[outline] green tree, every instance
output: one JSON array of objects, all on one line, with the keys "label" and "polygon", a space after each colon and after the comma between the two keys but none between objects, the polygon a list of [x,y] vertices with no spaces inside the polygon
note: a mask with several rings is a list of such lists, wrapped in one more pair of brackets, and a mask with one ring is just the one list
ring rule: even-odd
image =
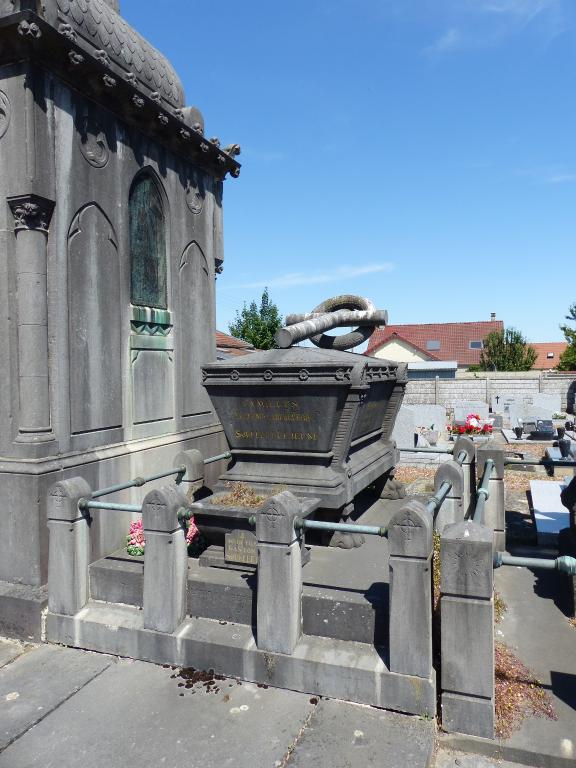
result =
[{"label": "green tree", "polygon": [[[576,371],[576,329],[572,328],[567,325],[559,326],[564,334],[568,345],[567,349],[562,354],[557,369],[563,371]],[[566,320],[576,323],[576,303],[569,307],[569,314],[565,316]]]},{"label": "green tree", "polygon": [[248,307],[245,302],[242,311],[236,311],[235,321],[229,325],[229,331],[235,337],[250,343],[257,349],[270,349],[276,346],[274,338],[275,333],[282,325],[282,318],[276,305],[270,300],[267,287],[262,294],[259,308],[254,300]]},{"label": "green tree", "polygon": [[494,370],[499,371],[523,371],[530,370],[536,361],[537,354],[534,348],[528,344],[521,332],[513,328],[507,328],[500,331],[494,331],[488,334],[484,341],[484,345],[477,370],[484,371]]}]

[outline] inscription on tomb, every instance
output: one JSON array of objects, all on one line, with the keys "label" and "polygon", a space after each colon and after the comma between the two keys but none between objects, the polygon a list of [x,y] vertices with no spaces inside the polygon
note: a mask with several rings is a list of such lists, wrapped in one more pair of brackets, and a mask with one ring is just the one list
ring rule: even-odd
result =
[{"label": "inscription on tomb", "polygon": [[226,562],[250,565],[258,565],[258,560],[257,539],[255,534],[251,532],[242,530],[234,530],[225,534],[225,547],[224,556]]}]

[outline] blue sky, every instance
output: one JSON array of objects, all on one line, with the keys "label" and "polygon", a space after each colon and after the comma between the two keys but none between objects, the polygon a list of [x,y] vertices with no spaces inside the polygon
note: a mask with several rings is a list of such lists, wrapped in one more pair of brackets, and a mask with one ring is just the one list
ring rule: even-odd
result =
[{"label": "blue sky", "polygon": [[388,312],[391,324],[486,320],[492,312],[534,341],[563,340],[559,325],[576,295],[576,0],[304,0],[201,3],[188,0],[121,0],[123,15],[170,58],[182,78],[188,102],[203,110],[207,136],[241,144],[242,175],[225,183],[225,268],[217,283],[217,325],[224,332],[243,302],[259,298],[265,285],[283,313],[307,311],[327,297],[345,292],[366,295]]}]

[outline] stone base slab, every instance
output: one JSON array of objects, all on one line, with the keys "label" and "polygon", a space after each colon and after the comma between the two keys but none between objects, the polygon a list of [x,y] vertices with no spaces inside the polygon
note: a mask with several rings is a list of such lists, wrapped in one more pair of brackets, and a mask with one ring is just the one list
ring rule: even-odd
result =
[{"label": "stone base slab", "polygon": [[36,643],[42,639],[42,615],[47,606],[47,586],[33,586],[14,584],[8,582],[0,581],[0,635]]},{"label": "stone base slab", "polygon": [[51,642],[157,663],[202,669],[213,669],[218,673],[252,682],[430,717],[435,715],[436,693],[435,679],[391,673],[375,646],[304,635],[291,656],[258,650],[251,627],[239,624],[226,624],[207,619],[191,618],[184,621],[174,634],[166,634],[143,629],[143,611],[133,607],[91,602],[73,617],[49,613],[47,617],[46,638]]},{"label": "stone base slab", "polygon": [[[380,582],[374,584],[368,573],[363,580],[367,585],[373,585],[365,590],[352,583],[348,589],[341,585],[334,571],[342,567],[342,558],[336,555],[336,563],[331,565],[331,552],[325,548],[314,548],[312,561],[303,570],[304,585],[302,605],[303,625],[305,634],[383,646],[388,643],[388,585]],[[249,625],[255,623],[257,578],[255,573],[240,566],[234,569],[202,567],[198,560],[190,558],[189,564],[187,613],[192,616]],[[118,603],[139,607],[143,605],[142,595],[144,558],[132,558],[121,550],[90,565],[90,595],[93,600],[111,604]]]}]

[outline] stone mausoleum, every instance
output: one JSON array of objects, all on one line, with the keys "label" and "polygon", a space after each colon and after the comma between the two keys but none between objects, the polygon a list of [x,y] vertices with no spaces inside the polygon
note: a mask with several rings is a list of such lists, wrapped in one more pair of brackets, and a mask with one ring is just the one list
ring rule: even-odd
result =
[{"label": "stone mausoleum", "polygon": [[[185,104],[181,82],[168,61],[121,18],[116,0],[0,0],[0,451],[0,632],[38,638],[49,554],[45,502],[48,488],[58,480],[81,475],[94,489],[170,466],[179,450],[195,447],[212,456],[225,448],[223,435],[200,377],[200,364],[215,359],[215,277],[222,268],[222,188],[225,175],[238,176],[237,144],[221,149],[217,139],[205,139],[202,113]],[[91,535],[93,559],[121,547],[127,530],[127,512],[94,518]],[[222,468],[216,464],[209,469],[216,477]]]}]

